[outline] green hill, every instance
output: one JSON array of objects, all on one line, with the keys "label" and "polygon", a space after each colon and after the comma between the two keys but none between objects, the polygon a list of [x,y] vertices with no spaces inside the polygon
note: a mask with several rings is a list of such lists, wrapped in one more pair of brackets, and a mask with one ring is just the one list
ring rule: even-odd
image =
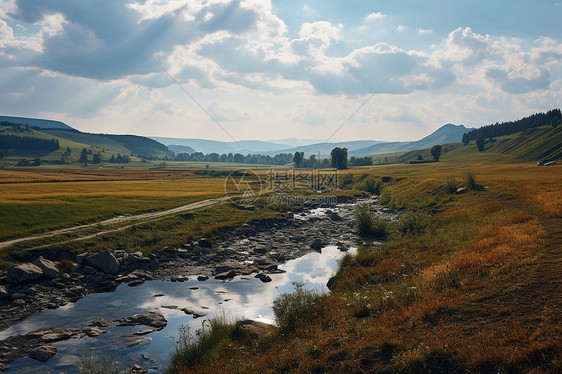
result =
[{"label": "green hill", "polygon": [[[171,154],[170,150],[165,146],[151,139],[139,136],[127,135],[91,134],[83,133],[73,129],[48,129],[40,130],[28,126],[5,122],[0,125],[0,168],[15,166],[25,160],[32,164],[36,158],[40,159],[42,165],[60,166],[83,165],[79,160],[84,148],[88,154],[88,163],[92,164],[94,155],[100,154],[102,164],[107,162],[113,157],[119,154],[128,156],[132,166],[141,167],[147,167],[140,158],[162,158]],[[59,149],[48,149],[30,148],[29,144],[22,147],[21,142],[9,143],[15,137],[19,138],[52,140],[59,143]],[[119,164],[110,164],[119,168]]]},{"label": "green hill", "polygon": [[12,123],[31,126],[41,129],[54,128],[69,129],[73,129],[73,128],[60,121],[49,120],[24,117],[6,116],[0,116],[0,123]]},{"label": "green hill", "polygon": [[[504,136],[485,140],[484,150],[480,153],[474,141],[470,141],[466,146],[461,143],[452,143],[444,144],[441,156],[442,161],[453,160],[459,161],[475,159],[480,160],[485,159],[491,161],[498,160],[520,162],[526,162],[544,160],[557,160],[562,158],[562,126],[541,126]],[[429,148],[401,153],[378,154],[372,156],[376,164],[381,160],[387,159],[388,163],[416,163],[429,162],[433,160]],[[421,160],[417,159],[421,155]]]}]

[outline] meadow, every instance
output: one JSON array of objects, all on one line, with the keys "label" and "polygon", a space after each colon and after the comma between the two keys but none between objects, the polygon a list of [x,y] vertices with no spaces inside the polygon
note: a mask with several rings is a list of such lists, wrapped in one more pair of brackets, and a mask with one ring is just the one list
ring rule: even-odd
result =
[{"label": "meadow", "polygon": [[[169,373],[348,372],[451,373],[474,372],[533,372],[540,373],[557,372],[562,368],[560,339],[562,327],[558,312],[562,293],[562,223],[562,204],[560,167],[538,167],[531,163],[502,163],[497,156],[493,163],[480,160],[463,163],[454,161],[414,165],[397,165],[359,168],[346,171],[359,181],[366,173],[376,178],[385,176],[393,179],[383,185],[380,199],[385,205],[399,209],[405,213],[399,221],[388,225],[388,239],[381,245],[360,247],[357,256],[345,256],[341,263],[331,295],[317,297],[314,310],[299,314],[295,329],[288,331],[282,329],[258,340],[241,339],[235,334],[208,333],[214,340],[206,353],[196,357],[196,363],[174,360]],[[468,188],[468,192],[461,194],[452,193],[451,185]],[[217,326],[231,332],[235,325]]]}]

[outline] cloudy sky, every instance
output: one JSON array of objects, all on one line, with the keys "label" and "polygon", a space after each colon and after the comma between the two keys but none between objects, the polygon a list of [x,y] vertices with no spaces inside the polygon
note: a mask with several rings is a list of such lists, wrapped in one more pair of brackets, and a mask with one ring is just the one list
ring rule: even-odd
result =
[{"label": "cloudy sky", "polygon": [[[532,0],[347,1],[239,0],[0,0],[0,114],[59,119],[82,131],[231,140],[227,133],[236,139],[271,139],[291,137],[342,140],[416,140],[448,122],[475,127],[559,107],[562,100],[562,6],[558,1]],[[215,123],[207,113],[213,116],[225,130]],[[360,107],[353,119],[345,122]]]}]

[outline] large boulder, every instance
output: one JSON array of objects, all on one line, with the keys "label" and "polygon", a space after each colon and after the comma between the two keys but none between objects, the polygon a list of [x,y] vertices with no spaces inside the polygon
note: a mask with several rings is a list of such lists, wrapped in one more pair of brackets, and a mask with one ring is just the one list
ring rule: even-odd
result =
[{"label": "large boulder", "polygon": [[321,239],[316,239],[310,244],[310,248],[311,248],[318,251],[319,250],[321,250],[324,245]]},{"label": "large boulder", "polygon": [[26,263],[19,265],[10,267],[7,272],[7,281],[10,283],[21,283],[29,281],[40,278],[43,274],[43,270],[39,267],[31,263]]},{"label": "large boulder", "polygon": [[33,264],[37,266],[42,269],[43,273],[46,277],[51,278],[53,279],[58,277],[60,273],[60,272],[58,268],[55,263],[40,256],[40,257],[33,261],[32,265]]},{"label": "large boulder", "polygon": [[107,274],[114,274],[118,272],[120,266],[119,262],[112,252],[112,251],[108,249],[102,252],[90,255],[85,259],[88,264],[102,271]]},{"label": "large boulder", "polygon": [[251,320],[244,320],[242,321],[238,321],[237,324],[240,329],[248,333],[249,336],[255,339],[270,334],[275,330],[275,326],[262,322],[255,321]]},{"label": "large boulder", "polygon": [[29,352],[29,357],[36,360],[43,362],[45,362],[51,358],[57,353],[57,349],[54,347],[50,345],[45,345],[47,346],[43,346],[36,348]]}]

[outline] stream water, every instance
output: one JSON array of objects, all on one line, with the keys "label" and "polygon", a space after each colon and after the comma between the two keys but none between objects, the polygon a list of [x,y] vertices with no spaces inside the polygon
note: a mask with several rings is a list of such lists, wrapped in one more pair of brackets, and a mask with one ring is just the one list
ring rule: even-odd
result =
[{"label": "stream water", "polygon": [[[76,302],[68,304],[55,310],[47,310],[36,314],[0,333],[0,340],[13,335],[22,334],[44,327],[70,327],[81,328],[101,317],[111,320],[130,316],[137,313],[158,312],[164,315],[169,323],[163,330],[144,335],[142,343],[129,347],[132,333],[147,328],[143,326],[104,328],[109,332],[96,337],[73,339],[53,344],[59,352],[45,363],[27,358],[17,360],[11,364],[8,373],[78,373],[77,365],[82,357],[92,352],[116,363],[122,373],[136,364],[148,368],[150,373],[161,373],[169,361],[180,326],[188,324],[193,332],[199,328],[204,320],[223,313],[227,318],[242,317],[272,323],[274,318],[272,308],[273,299],[279,294],[293,291],[292,282],[304,282],[307,289],[315,289],[321,292],[329,292],[325,285],[337,268],[337,261],[345,254],[332,245],[322,249],[322,253],[313,252],[279,266],[287,273],[270,275],[273,281],[264,283],[253,277],[238,277],[229,282],[210,280],[202,282],[191,280],[184,282],[149,281],[138,287],[132,287],[122,284],[113,292],[90,294]],[[208,312],[207,316],[196,318],[181,311],[161,307],[175,305],[181,308],[188,307],[202,308]]]}]

